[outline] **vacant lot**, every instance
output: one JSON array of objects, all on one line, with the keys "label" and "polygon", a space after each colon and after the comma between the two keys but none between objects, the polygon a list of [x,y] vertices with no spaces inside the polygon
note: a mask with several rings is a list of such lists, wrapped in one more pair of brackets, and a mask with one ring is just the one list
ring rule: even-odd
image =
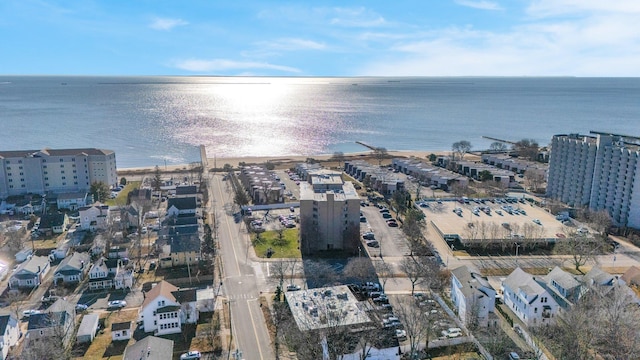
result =
[{"label": "vacant lot", "polygon": [[[267,231],[254,236],[252,241],[257,257],[263,257],[288,258],[300,258],[301,255],[298,243],[299,231],[298,229],[286,229],[282,231],[282,235],[281,237],[279,231]],[[273,250],[271,256],[266,256],[269,249]]]}]

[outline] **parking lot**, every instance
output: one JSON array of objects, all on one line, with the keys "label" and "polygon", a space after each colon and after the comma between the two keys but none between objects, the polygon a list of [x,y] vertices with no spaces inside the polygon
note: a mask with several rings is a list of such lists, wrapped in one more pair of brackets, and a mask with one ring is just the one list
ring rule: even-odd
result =
[{"label": "parking lot", "polygon": [[563,224],[543,209],[527,202],[514,202],[508,203],[502,199],[476,200],[470,199],[466,202],[454,201],[428,201],[423,203],[421,210],[425,213],[427,221],[433,223],[445,238],[457,238],[461,240],[474,239],[527,238],[544,239],[553,239],[564,236]]},{"label": "parking lot", "polygon": [[379,248],[365,246],[370,256],[371,257],[378,256],[399,257],[409,254],[408,244],[400,227],[392,227],[388,226],[386,220],[382,215],[378,207],[372,205],[368,206],[361,206],[361,211],[367,220],[365,223],[361,222],[361,233],[372,232],[375,238],[378,242]]}]

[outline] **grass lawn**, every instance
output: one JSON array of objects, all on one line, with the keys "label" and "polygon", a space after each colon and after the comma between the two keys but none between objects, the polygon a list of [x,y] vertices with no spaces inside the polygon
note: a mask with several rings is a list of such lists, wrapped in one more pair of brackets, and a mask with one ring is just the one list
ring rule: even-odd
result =
[{"label": "grass lawn", "polygon": [[110,312],[101,314],[100,318],[105,324],[104,330],[98,333],[94,340],[84,354],[80,354],[74,353],[74,355],[81,355],[74,359],[101,359],[105,358],[113,360],[122,358],[122,354],[127,344],[135,342],[135,340],[130,339],[129,341],[115,342],[117,343],[112,342],[111,329],[111,323],[129,321],[136,322],[138,315],[138,311],[135,309]]},{"label": "grass lawn", "polygon": [[127,182],[127,184],[124,188],[124,189],[119,192],[118,196],[114,199],[109,199],[105,201],[105,204],[110,206],[114,206],[118,204],[126,204],[127,197],[128,193],[132,191],[133,189],[138,188],[140,187],[141,183],[140,181],[130,181],[132,182]]},{"label": "grass lawn", "polygon": [[273,249],[275,251],[272,257],[277,258],[301,258],[301,253],[298,246],[299,229],[295,228],[293,229],[285,229],[283,232],[284,245],[280,246],[276,245],[279,241],[279,235],[277,231],[267,231],[259,234],[261,240],[256,240],[255,235],[252,240],[257,257],[267,257],[266,253],[269,248]]}]

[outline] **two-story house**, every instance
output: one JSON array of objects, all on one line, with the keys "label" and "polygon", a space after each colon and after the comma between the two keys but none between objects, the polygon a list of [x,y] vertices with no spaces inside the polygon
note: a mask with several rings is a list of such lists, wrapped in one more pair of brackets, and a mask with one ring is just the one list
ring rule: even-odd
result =
[{"label": "two-story house", "polygon": [[102,257],[96,260],[89,271],[89,290],[95,290],[114,289],[118,290],[121,289],[132,288],[133,284],[133,271],[129,269],[126,269],[122,259],[106,259]]},{"label": "two-story house", "polygon": [[139,311],[139,319],[145,332],[154,332],[154,335],[162,335],[182,332],[182,325],[186,323],[195,323],[198,319],[198,315],[196,303],[196,289],[181,290],[175,286],[165,281],[162,281],[154,285],[145,295],[145,299]]},{"label": "two-story house", "polygon": [[48,257],[40,256],[34,256],[21,264],[11,276],[9,280],[9,286],[11,289],[24,288],[33,288],[39,286],[43,278],[48,272],[50,268],[50,265]]},{"label": "two-story house", "polygon": [[148,336],[126,347],[122,356],[122,360],[169,360],[173,359],[174,341],[153,336]]},{"label": "two-story house", "polygon": [[112,341],[118,341],[129,340],[132,335],[131,327],[132,323],[130,320],[125,322],[120,322],[112,323],[111,328],[112,337]]},{"label": "two-story house", "polygon": [[62,260],[54,273],[54,282],[56,285],[61,283],[70,284],[78,283],[82,281],[89,267],[90,258],[88,254],[76,252]]},{"label": "two-story house", "polygon": [[538,325],[553,323],[560,307],[553,297],[535,278],[518,267],[502,282],[504,301],[505,305],[512,310],[517,317],[528,326],[540,326]]},{"label": "two-story house", "polygon": [[79,210],[81,229],[94,232],[94,231],[106,229],[109,225],[109,206],[97,203],[90,206],[81,207]]},{"label": "two-story house", "polygon": [[43,215],[40,222],[39,231],[47,236],[51,236],[53,234],[61,234],[66,230],[69,223],[69,219],[67,213],[55,213],[51,214]]},{"label": "two-story house", "polygon": [[488,326],[497,322],[495,315],[495,302],[496,292],[494,288],[489,284],[488,279],[473,271],[468,266],[462,266],[452,270],[451,283],[451,298],[457,310],[459,318],[466,324],[473,326]]},{"label": "two-story house", "polygon": [[175,234],[169,236],[168,243],[162,247],[163,253],[160,258],[159,266],[163,268],[181,266],[193,266],[198,264],[201,258],[201,241],[198,233],[191,233],[189,234]]},{"label": "two-story house", "polygon": [[581,284],[575,277],[556,266],[545,278],[546,280],[547,289],[554,298],[554,299],[564,310],[576,303],[581,295]]},{"label": "two-story house", "polygon": [[187,214],[197,215],[197,201],[195,196],[190,197],[177,197],[168,199],[167,204],[167,211],[166,216],[170,217],[175,216]]},{"label": "two-story house", "polygon": [[13,315],[4,315],[0,317],[0,360],[5,360],[11,347],[16,345],[20,337],[20,330],[19,326],[18,321]]},{"label": "two-story house", "polygon": [[57,195],[56,203],[59,210],[66,209],[74,211],[78,209],[87,205],[87,202],[91,200],[92,196],[85,192],[72,192],[70,193],[61,193]]},{"label": "two-story house", "polygon": [[72,337],[75,326],[75,310],[74,305],[63,299],[59,299],[47,309],[44,313],[38,314],[32,314],[29,318],[26,339],[27,343],[26,348],[32,341],[60,341],[66,346]]}]

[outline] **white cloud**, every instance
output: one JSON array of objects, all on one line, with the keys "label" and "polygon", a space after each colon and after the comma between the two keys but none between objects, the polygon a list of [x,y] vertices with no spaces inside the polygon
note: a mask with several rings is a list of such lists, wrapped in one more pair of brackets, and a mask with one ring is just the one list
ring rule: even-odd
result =
[{"label": "white cloud", "polygon": [[271,41],[265,41],[257,43],[260,46],[268,49],[277,50],[295,51],[300,50],[323,50],[327,48],[326,44],[318,42],[311,40],[295,38],[284,38]]},{"label": "white cloud", "polygon": [[454,0],[456,4],[477,9],[486,10],[504,10],[498,3],[492,1],[482,0]]},{"label": "white cloud", "polygon": [[287,66],[284,66],[261,62],[249,61],[237,61],[225,59],[213,59],[209,60],[203,59],[188,59],[175,61],[173,65],[179,69],[195,72],[222,72],[234,70],[239,70],[248,71],[252,69],[275,70],[290,73],[301,73],[299,69]]},{"label": "white cloud", "polygon": [[189,24],[188,22],[181,19],[161,18],[155,18],[149,26],[151,28],[155,30],[165,31],[169,31],[178,26],[184,26]]},{"label": "white cloud", "polygon": [[[398,34],[387,37],[387,51],[361,67],[361,75],[385,75],[462,76],[466,75],[493,76],[640,76],[640,33],[636,32],[640,4],[606,4],[600,1],[584,0],[536,0],[526,10],[530,17],[515,25],[504,30],[483,29],[479,30],[472,27],[451,27],[419,32],[407,32],[404,37]],[[380,34],[375,39],[383,39]]]},{"label": "white cloud", "polygon": [[337,7],[331,9],[329,23],[332,25],[347,27],[378,27],[386,24],[384,17],[374,12],[363,7],[353,8],[347,8]]}]

